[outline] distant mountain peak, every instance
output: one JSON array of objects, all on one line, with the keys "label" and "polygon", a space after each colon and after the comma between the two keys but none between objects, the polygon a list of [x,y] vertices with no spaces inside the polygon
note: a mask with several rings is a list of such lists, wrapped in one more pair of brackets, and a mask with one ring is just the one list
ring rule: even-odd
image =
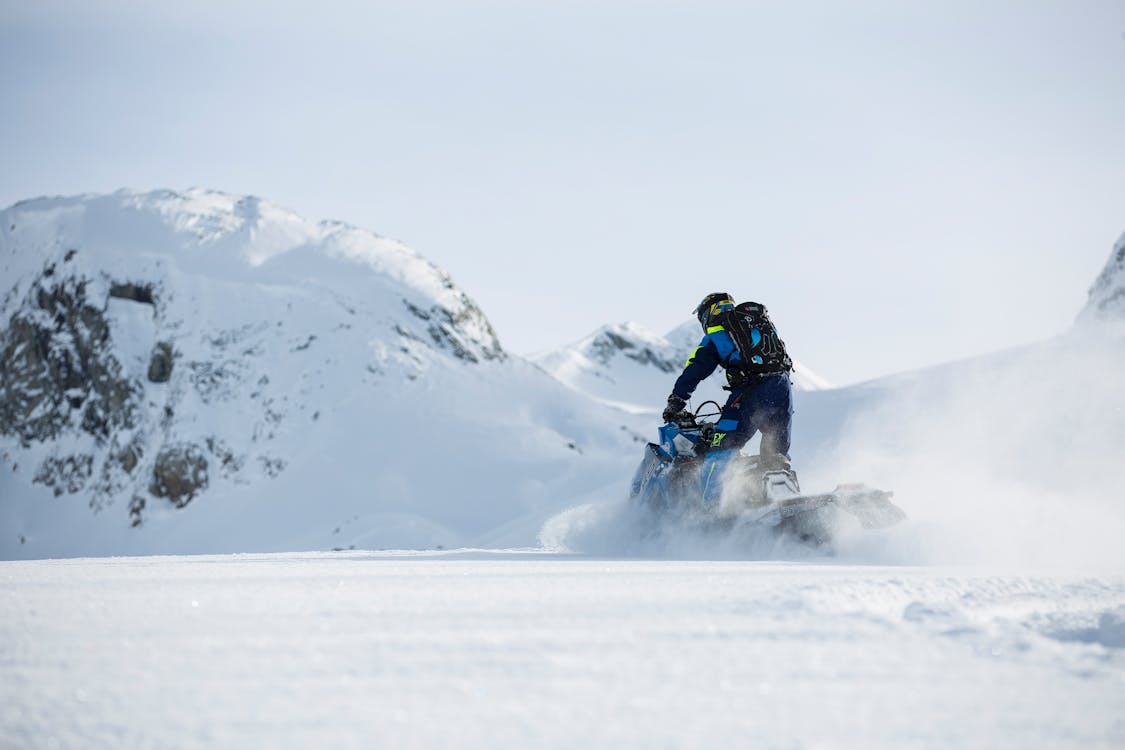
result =
[{"label": "distant mountain peak", "polygon": [[1123,233],[1116,243],[1105,266],[1089,290],[1088,302],[1079,316],[1079,322],[1092,321],[1125,321],[1125,233]]},{"label": "distant mountain peak", "polygon": [[[689,356],[703,336],[698,322],[692,318],[662,336],[639,324],[631,322],[603,326],[574,344],[532,356],[532,360],[571,388],[606,402],[652,408],[662,404]],[[833,386],[798,362],[791,377],[799,390],[820,390]],[[720,375],[714,375],[703,383],[695,395],[697,401],[709,399],[722,400],[726,397],[718,388],[724,382]]]},{"label": "distant mountain peak", "polygon": [[650,365],[663,372],[670,373],[676,371],[677,367],[675,352],[667,341],[639,324],[632,322],[626,322],[621,324],[603,326],[590,337],[582,348],[591,359],[606,365],[619,355],[642,365]]}]

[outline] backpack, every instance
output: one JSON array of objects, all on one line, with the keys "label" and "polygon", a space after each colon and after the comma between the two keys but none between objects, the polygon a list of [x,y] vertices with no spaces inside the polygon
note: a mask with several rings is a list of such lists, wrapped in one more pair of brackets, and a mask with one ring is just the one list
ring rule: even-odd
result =
[{"label": "backpack", "polygon": [[754,302],[743,302],[722,314],[718,322],[729,334],[741,358],[741,363],[728,368],[728,379],[733,383],[753,375],[781,373],[792,371],[792,362],[787,353],[784,342],[780,339],[764,305]]}]

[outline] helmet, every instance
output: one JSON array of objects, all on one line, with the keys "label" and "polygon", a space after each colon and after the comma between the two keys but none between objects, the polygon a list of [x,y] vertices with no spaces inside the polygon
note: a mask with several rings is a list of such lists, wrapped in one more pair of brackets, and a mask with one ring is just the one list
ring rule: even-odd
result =
[{"label": "helmet", "polygon": [[730,295],[725,293],[709,293],[702,301],[694,311],[704,331],[711,326],[716,317],[727,310],[733,309],[734,302]]}]

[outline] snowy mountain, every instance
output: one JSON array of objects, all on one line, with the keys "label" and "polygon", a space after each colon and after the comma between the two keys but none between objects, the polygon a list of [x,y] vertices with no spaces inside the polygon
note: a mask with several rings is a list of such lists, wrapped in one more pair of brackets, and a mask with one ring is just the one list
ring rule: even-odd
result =
[{"label": "snowy mountain", "polygon": [[[633,322],[604,326],[578,342],[559,349],[532,355],[531,360],[572,388],[604,402],[637,411],[660,411],[687,359],[702,337],[698,323],[693,319],[660,336]],[[796,389],[806,391],[830,388],[830,384],[797,361],[794,366],[793,381]],[[710,399],[722,403],[725,399],[720,377],[713,377],[703,382],[692,400],[696,405]]]},{"label": "snowy mountain", "polygon": [[1108,321],[1125,322],[1125,233],[1123,233],[1116,243],[1104,268],[1091,287],[1087,304],[1078,317],[1080,323],[1095,321],[1104,322]]},{"label": "snowy mountain", "polygon": [[0,269],[4,282],[0,309],[0,557],[25,556],[400,546],[464,545],[514,524],[513,539],[533,543],[537,521],[521,532],[518,521],[615,479],[630,435],[613,416],[501,348],[486,317],[446,273],[397,242],[336,222],[314,223],[256,198],[193,190],[31,200],[0,212]]}]

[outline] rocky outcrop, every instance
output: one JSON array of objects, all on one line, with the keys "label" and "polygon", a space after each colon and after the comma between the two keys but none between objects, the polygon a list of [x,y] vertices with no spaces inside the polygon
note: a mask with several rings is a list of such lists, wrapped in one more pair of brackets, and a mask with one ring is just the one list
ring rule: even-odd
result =
[{"label": "rocky outcrop", "polygon": [[[100,508],[123,483],[118,480],[135,472],[145,453],[138,437],[128,438],[139,425],[139,405],[145,389],[141,382],[128,378],[117,358],[105,312],[108,297],[156,305],[151,284],[111,283],[108,288],[94,279],[67,274],[51,264],[31,284],[25,298],[0,334],[0,434],[17,437],[21,445],[50,444],[65,436],[86,435],[85,448],[67,451],[60,448],[38,465],[32,481],[49,487],[55,495],[88,493],[92,507]],[[182,508],[208,485],[207,461],[202,450],[193,445],[174,445],[158,452],[149,486],[150,493]],[[169,342],[155,343],[147,376],[152,383],[168,383],[173,369],[174,350]],[[139,525],[145,501],[135,499],[131,507],[135,525]]]},{"label": "rocky outcrop", "polygon": [[34,479],[36,483],[43,484],[51,488],[56,497],[65,493],[76,493],[82,490],[91,476],[93,468],[93,456],[85,454],[77,454],[60,457],[52,456],[47,458],[40,466]]},{"label": "rocky outcrop", "polygon": [[590,358],[607,365],[614,357],[619,354],[642,365],[650,365],[665,373],[675,373],[682,364],[670,347],[647,342],[640,338],[626,326],[607,327],[597,335],[589,345]]},{"label": "rocky outcrop", "polygon": [[155,299],[152,285],[143,283],[113,283],[110,288],[110,297],[129,300],[141,303],[155,306]]},{"label": "rocky outcrop", "polygon": [[148,380],[153,383],[165,383],[170,379],[173,367],[173,352],[172,345],[168,342],[158,342],[154,348],[151,356],[148,371]]},{"label": "rocky outcrop", "polygon": [[[462,295],[460,308],[456,311],[437,305],[424,309],[404,300],[405,307],[416,317],[425,322],[428,334],[434,344],[449,351],[458,359],[475,364],[484,361],[503,361],[506,356],[488,320],[473,301]],[[478,329],[484,334],[478,338],[467,335],[466,329]],[[400,330],[400,334],[408,338],[413,337]]]},{"label": "rocky outcrop", "polygon": [[1096,322],[1125,321],[1125,233],[1116,242],[1106,264],[1089,291],[1089,296],[1087,304],[1079,316],[1079,322],[1092,321]]},{"label": "rocky outcrop", "polygon": [[23,445],[55,439],[67,428],[75,428],[103,441],[117,429],[132,427],[139,388],[123,376],[121,366],[111,351],[109,329],[103,314],[104,301],[89,298],[90,281],[72,277],[59,279],[52,265],[31,287],[25,303],[8,321],[0,336],[0,433],[18,436]]},{"label": "rocky outcrop", "polygon": [[167,499],[177,508],[183,508],[200,492],[208,486],[208,463],[203,450],[192,443],[167,447],[160,451],[156,459],[149,491],[153,496]]}]

